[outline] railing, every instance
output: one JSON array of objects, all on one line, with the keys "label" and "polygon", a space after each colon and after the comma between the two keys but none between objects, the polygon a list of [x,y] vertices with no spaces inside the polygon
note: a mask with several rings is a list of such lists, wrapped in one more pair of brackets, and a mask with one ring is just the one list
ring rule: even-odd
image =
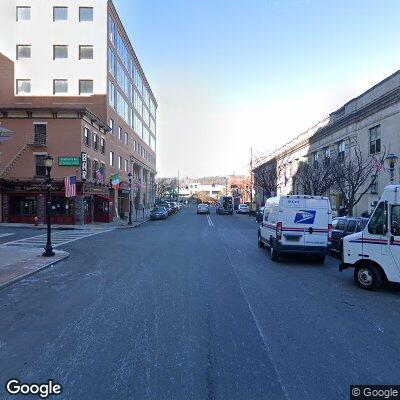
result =
[{"label": "railing", "polygon": [[28,136],[27,143],[28,145],[37,146],[46,146],[47,144],[47,135],[42,133],[33,133]]}]

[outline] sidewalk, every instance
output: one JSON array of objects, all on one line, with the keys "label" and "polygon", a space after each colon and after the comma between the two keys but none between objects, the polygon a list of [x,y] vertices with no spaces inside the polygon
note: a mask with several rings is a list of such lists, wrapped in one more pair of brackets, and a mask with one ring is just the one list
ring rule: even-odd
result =
[{"label": "sidewalk", "polygon": [[[134,228],[148,221],[150,217],[146,216],[144,220],[132,221],[132,225],[128,225],[128,220],[121,220],[115,221],[108,223],[98,223],[96,222],[84,225],[70,225],[52,224],[51,226],[52,230],[81,230],[94,229],[92,230],[100,229],[123,228]],[[0,227],[17,228],[47,229],[47,224],[40,224],[36,226],[32,224],[14,223],[0,223]]]},{"label": "sidewalk", "polygon": [[42,257],[43,249],[33,248],[19,248],[4,246],[0,246],[0,289],[8,286],[18,281],[55,264],[69,257],[69,253],[61,250],[55,250],[55,257]]}]

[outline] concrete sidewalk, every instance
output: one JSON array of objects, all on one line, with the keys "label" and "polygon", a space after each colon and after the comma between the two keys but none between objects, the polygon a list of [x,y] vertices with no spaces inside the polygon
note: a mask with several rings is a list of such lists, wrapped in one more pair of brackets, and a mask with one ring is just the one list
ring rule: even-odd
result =
[{"label": "concrete sidewalk", "polygon": [[61,250],[55,250],[55,257],[43,257],[42,254],[44,250],[36,248],[19,248],[4,246],[0,246],[0,289],[8,286],[20,280],[57,263],[69,257],[69,253]]},{"label": "concrete sidewalk", "polygon": [[[109,223],[92,223],[84,225],[70,225],[52,224],[51,226],[52,230],[85,230],[90,229],[97,230],[95,229],[116,228],[133,228],[142,224],[148,221],[150,217],[145,217],[145,220],[133,221],[132,225],[128,225],[128,222],[124,220],[122,221],[116,221]],[[23,228],[42,229],[47,229],[47,224],[40,224],[36,226],[32,224],[16,223],[0,223],[0,228]]]}]

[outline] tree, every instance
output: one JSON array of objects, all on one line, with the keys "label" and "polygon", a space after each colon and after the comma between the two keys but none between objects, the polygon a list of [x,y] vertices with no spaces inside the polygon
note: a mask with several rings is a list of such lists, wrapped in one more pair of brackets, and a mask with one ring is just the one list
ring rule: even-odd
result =
[{"label": "tree", "polygon": [[300,186],[302,193],[308,195],[321,196],[326,195],[330,188],[332,187],[334,179],[332,173],[332,164],[329,158],[329,162],[319,162],[315,164],[311,164],[308,162],[300,162],[299,166],[294,178],[296,185]]},{"label": "tree", "polygon": [[276,195],[278,183],[283,171],[283,169],[277,166],[277,161],[274,159],[258,167],[254,171],[254,182],[255,186],[262,190],[263,196],[267,198]]},{"label": "tree", "polygon": [[352,216],[354,207],[370,189],[377,179],[377,175],[376,171],[377,167],[377,161],[383,164],[385,156],[383,153],[379,160],[377,160],[373,157],[364,155],[358,144],[352,149],[350,149],[349,156],[344,158],[336,158],[332,166],[332,176],[334,179],[334,185],[341,195],[348,215]]}]

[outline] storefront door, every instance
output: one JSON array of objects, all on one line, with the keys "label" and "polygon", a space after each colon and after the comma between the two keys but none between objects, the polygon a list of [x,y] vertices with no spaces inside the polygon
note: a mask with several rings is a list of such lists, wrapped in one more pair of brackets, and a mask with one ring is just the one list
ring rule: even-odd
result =
[{"label": "storefront door", "polygon": [[94,198],[94,222],[110,222],[111,219],[110,216],[109,199],[107,198],[95,195]]}]

